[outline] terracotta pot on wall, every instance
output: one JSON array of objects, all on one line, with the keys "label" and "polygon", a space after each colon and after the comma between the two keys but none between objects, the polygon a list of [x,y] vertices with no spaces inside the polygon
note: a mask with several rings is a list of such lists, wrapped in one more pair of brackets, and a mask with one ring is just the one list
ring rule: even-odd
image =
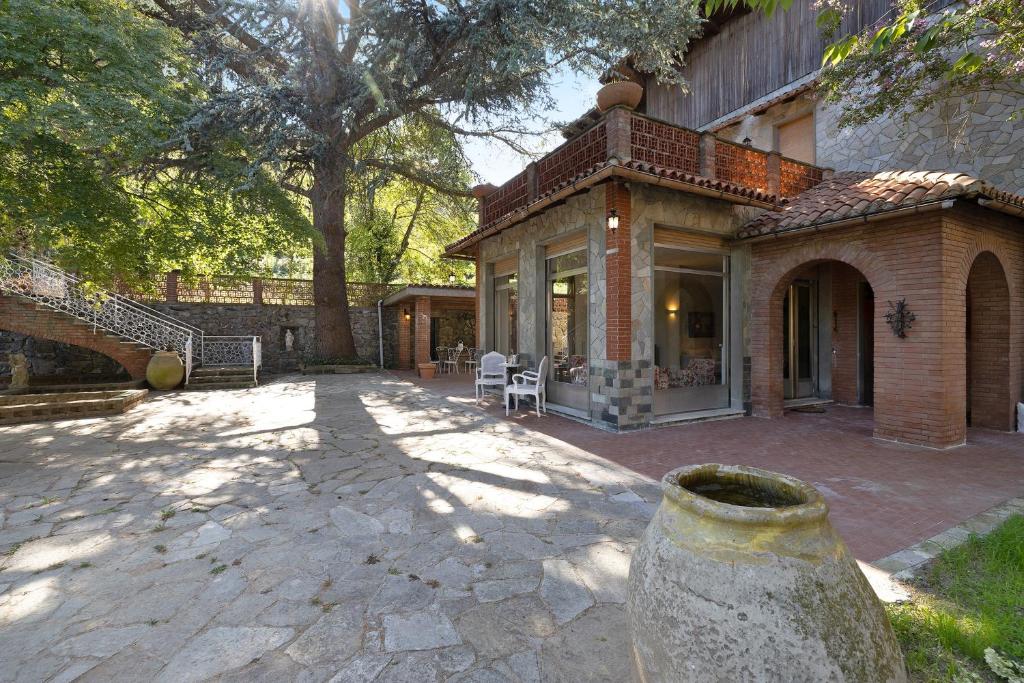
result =
[{"label": "terracotta pot on wall", "polygon": [[662,478],[663,500],[632,558],[628,579],[627,610],[633,638],[633,657],[638,679],[646,682],[772,680],[805,681],[906,681],[906,672],[898,643],[878,599],[846,547],[827,519],[827,504],[815,488],[786,476],[753,468],[718,465],[701,465],[678,468]]},{"label": "terracotta pot on wall", "polygon": [[184,378],[184,365],[177,353],[172,351],[157,351],[152,356],[147,366],[146,375],[147,382],[156,390],[169,390],[178,386]]},{"label": "terracotta pot on wall", "polygon": [[424,379],[433,379],[435,374],[436,368],[433,363],[419,363],[418,368],[419,376]]},{"label": "terracotta pot on wall", "polygon": [[623,105],[634,110],[639,104],[643,95],[643,87],[636,83],[629,81],[620,81],[604,85],[597,93],[597,101],[598,109],[603,112],[617,105]]}]

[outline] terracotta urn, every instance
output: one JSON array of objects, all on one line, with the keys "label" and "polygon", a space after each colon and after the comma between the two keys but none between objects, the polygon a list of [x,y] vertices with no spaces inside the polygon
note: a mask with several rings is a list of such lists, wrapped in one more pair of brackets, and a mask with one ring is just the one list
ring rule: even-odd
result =
[{"label": "terracotta urn", "polygon": [[146,375],[147,382],[156,390],[169,390],[178,386],[184,378],[184,365],[178,354],[173,351],[157,351],[152,356],[147,366]]},{"label": "terracotta urn", "polygon": [[603,112],[617,105],[622,105],[634,110],[639,105],[643,94],[643,86],[631,81],[619,81],[606,84],[597,92],[597,103],[599,111]]},{"label": "terracotta urn", "polygon": [[819,491],[791,477],[753,468],[712,464],[678,468],[662,478],[663,500],[631,560],[626,605],[632,634],[634,669],[640,681],[906,681],[907,675],[898,643],[879,601],[845,545],[828,521],[828,508]]},{"label": "terracotta urn", "polygon": [[419,376],[424,379],[433,379],[435,375],[436,367],[433,363],[419,363],[418,368]]}]

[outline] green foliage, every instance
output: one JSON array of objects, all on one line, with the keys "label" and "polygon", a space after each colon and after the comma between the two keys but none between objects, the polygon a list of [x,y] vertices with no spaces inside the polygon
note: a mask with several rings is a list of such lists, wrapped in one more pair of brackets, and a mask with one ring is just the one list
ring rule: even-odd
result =
[{"label": "green foliage", "polygon": [[145,280],[149,275],[177,267],[187,271],[248,270],[268,251],[284,248],[296,238],[308,241],[309,223],[302,210],[264,173],[251,177],[246,189],[237,192],[239,173],[250,166],[238,141],[227,139],[210,153],[209,173],[185,174],[167,158],[159,165],[148,164],[205,95],[184,52],[180,36],[160,22],[145,17],[125,0],[8,0],[0,9],[0,165],[0,248],[20,247],[42,252],[96,280]]},{"label": "green foliage", "polygon": [[1010,518],[986,537],[973,537],[962,546],[945,552],[934,561],[910,603],[888,606],[888,613],[902,645],[908,666],[917,680],[1000,680],[991,676],[994,671],[1010,671],[1024,661],[1024,620],[1020,611],[1024,602],[1024,517],[1018,515]]},{"label": "green foliage", "polygon": [[[444,246],[455,241],[476,225],[476,202],[470,198],[446,193],[410,180],[387,169],[358,168],[349,181],[347,271],[350,281],[448,284],[449,276],[454,274],[461,285],[473,271],[471,263],[441,259]],[[433,118],[411,116],[393,123],[360,144],[360,156],[381,155],[383,147],[402,147],[418,166],[430,166],[452,183],[467,186],[472,182],[472,176],[458,140],[450,131],[432,124]]]}]

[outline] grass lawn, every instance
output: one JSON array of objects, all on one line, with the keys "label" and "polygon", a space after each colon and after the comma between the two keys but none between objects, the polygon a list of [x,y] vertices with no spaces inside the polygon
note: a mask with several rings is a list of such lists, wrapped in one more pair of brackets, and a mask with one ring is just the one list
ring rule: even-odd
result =
[{"label": "grass lawn", "polygon": [[[1024,663],[1024,516],[1012,516],[987,536],[971,538],[968,542],[937,557],[912,585],[913,602],[887,606],[887,611],[898,636],[913,680],[924,681],[1004,681],[986,662],[985,648],[993,648],[1005,656]],[[1024,676],[1024,665],[1017,674]]]}]

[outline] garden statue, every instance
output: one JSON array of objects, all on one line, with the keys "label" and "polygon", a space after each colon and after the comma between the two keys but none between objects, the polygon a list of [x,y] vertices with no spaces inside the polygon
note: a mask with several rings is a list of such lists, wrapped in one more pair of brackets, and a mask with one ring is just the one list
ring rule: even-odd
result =
[{"label": "garden statue", "polygon": [[285,347],[285,352],[292,352],[294,344],[294,335],[291,329],[287,329],[284,337]]},{"label": "garden statue", "polygon": [[28,363],[25,355],[21,353],[9,353],[9,363],[11,370],[11,379],[9,389],[14,390],[28,388],[29,380]]}]

